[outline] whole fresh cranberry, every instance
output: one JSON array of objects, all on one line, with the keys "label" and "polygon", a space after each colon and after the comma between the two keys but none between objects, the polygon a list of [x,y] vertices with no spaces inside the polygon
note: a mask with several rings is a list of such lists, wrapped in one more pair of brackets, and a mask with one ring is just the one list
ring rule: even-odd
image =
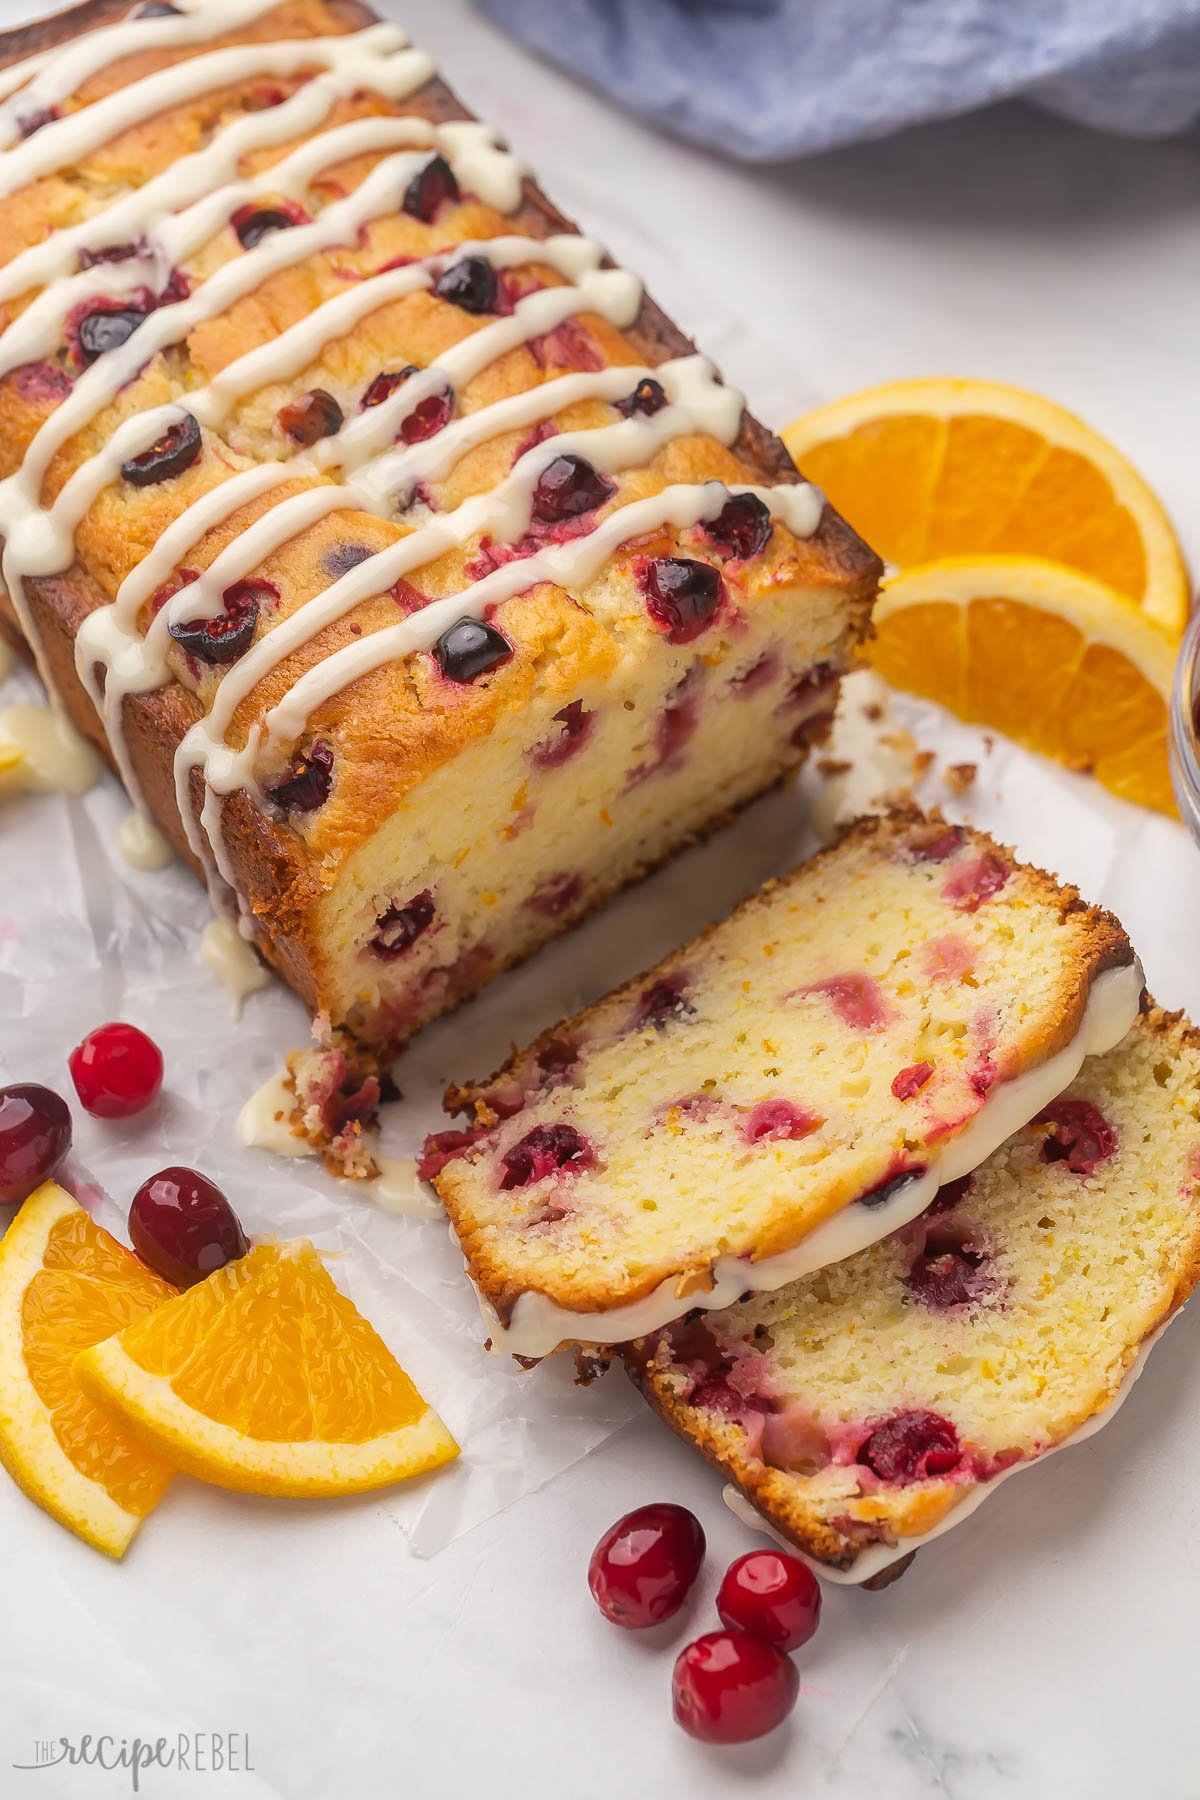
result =
[{"label": "whole fresh cranberry", "polygon": [[129,1230],[133,1248],[142,1261],[175,1286],[188,1287],[249,1252],[249,1242],[227,1198],[209,1178],[187,1167],[171,1166],[151,1177],[138,1189],[130,1209]]},{"label": "whole fresh cranberry", "polygon": [[163,1057],[157,1045],[138,1027],[122,1022],[109,1022],[90,1031],[69,1055],[69,1068],[81,1103],[92,1116],[111,1119],[129,1117],[143,1111],[160,1091],[163,1073]]},{"label": "whole fresh cranberry", "polygon": [[821,1594],[819,1582],[807,1564],[793,1556],[774,1549],[749,1552],[735,1560],[726,1572],[718,1594],[717,1609],[723,1624],[733,1630],[740,1630],[770,1643],[783,1652],[792,1651],[807,1642],[815,1634],[821,1614]]},{"label": "whole fresh cranberry", "polygon": [[0,1203],[14,1204],[24,1200],[33,1190],[53,1175],[70,1148],[72,1133],[70,1114],[66,1102],[56,1092],[40,1084],[26,1083],[0,1088]]},{"label": "whole fresh cranberry", "polygon": [[686,1647],[676,1661],[673,1676],[673,1703],[675,1720],[690,1735],[705,1742],[720,1744],[742,1743],[764,1735],[783,1722],[793,1708],[799,1689],[799,1676],[791,1660],[772,1644],[736,1630],[709,1632]]},{"label": "whole fresh cranberry", "polygon": [[400,423],[399,435],[404,444],[413,445],[434,436],[448,424],[453,415],[455,403],[453,391],[446,385],[418,402]]},{"label": "whole fresh cranberry", "polygon": [[364,390],[359,403],[360,411],[374,408],[382,404],[413,375],[421,372],[416,364],[409,364],[398,370],[381,372],[373,377]]},{"label": "whole fresh cranberry", "polygon": [[658,1503],[643,1506],[623,1516],[601,1537],[590,1559],[588,1578],[590,1590],[605,1618],[624,1629],[637,1630],[660,1624],[678,1612],[696,1578],[704,1558],[706,1539],[700,1523],[690,1511],[676,1504]]},{"label": "whole fresh cranberry", "polygon": [[[399,438],[408,445],[424,441],[444,428],[453,415],[455,403],[454,393],[449,386],[444,386],[416,403],[401,421],[398,432]],[[360,401],[360,410],[368,410],[383,404],[394,392],[411,378],[423,372],[418,365],[409,364],[396,371],[384,371],[375,376],[364,391]]]}]

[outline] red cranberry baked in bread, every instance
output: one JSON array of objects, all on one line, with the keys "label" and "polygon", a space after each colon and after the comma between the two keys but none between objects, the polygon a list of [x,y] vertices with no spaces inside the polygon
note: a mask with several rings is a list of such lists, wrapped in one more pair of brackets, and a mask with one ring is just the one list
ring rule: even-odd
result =
[{"label": "red cranberry baked in bread", "polygon": [[1087,1055],[1111,1049],[1138,1014],[1142,974],[1118,922],[979,834],[906,810],[861,822],[840,843],[766,889],[652,971],[540,1037],[487,1083],[450,1091],[468,1125],[428,1140],[424,1163],[455,1225],[496,1346],[536,1358],[567,1342],[612,1344],[643,1335],[696,1308],[724,1307],[748,1290],[772,1290],[889,1234],[926,1207],[940,1184],[963,1176],[1064,1089]]},{"label": "red cranberry baked in bread", "polygon": [[327,1040],[339,1031],[385,1057],[417,1029],[797,766],[831,714],[837,681],[865,630],[880,565],[628,274],[567,224],[487,129],[473,122],[399,30],[349,0],[182,0],[142,6],[97,1],[0,39],[0,511],[7,624],[21,634],[81,728],[107,749],[130,789],[313,1011]]},{"label": "red cranberry baked in bread", "polygon": [[943,1188],[926,1212],[872,1248],[787,1287],[670,1327],[626,1352],[633,1377],[665,1420],[729,1475],[734,1509],[781,1534],[829,1573],[860,1583],[966,1516],[1008,1474],[1099,1427],[1124,1395],[1155,1335],[1192,1291],[1200,1268],[1200,1036],[1178,1016],[1151,1010],[1108,1055],[1090,1058],[1071,1086],[967,1178]]}]

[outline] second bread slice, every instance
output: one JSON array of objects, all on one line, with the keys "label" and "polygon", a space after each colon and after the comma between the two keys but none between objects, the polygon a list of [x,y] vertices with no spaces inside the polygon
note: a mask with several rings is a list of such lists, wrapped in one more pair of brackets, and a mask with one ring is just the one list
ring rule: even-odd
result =
[{"label": "second bread slice", "polygon": [[1090,1059],[1070,1089],[963,1181],[945,1189],[926,1213],[883,1243],[786,1288],[672,1328],[624,1351],[629,1370],[657,1411],[729,1476],[728,1502],[747,1521],[782,1536],[834,1580],[872,1581],[924,1543],[963,1520],[1011,1474],[1103,1425],[1126,1394],[1157,1334],[1196,1285],[1200,1254],[1200,1036],[1179,1017],[1151,1010],[1107,1056]]},{"label": "second bread slice", "polygon": [[908,810],[861,822],[837,845],[743,903],[732,915],[651,971],[535,1041],[488,1082],[451,1091],[450,1105],[468,1114],[469,1127],[429,1139],[423,1163],[456,1228],[497,1349],[535,1359],[566,1343],[611,1344],[643,1335],[695,1308],[727,1306],[748,1290],[769,1290],[860,1250],[921,1212],[942,1182],[965,1175],[1073,1080],[1085,1056],[1111,1049],[1138,1013],[1142,975],[1120,924],[1045,874],[1021,865],[987,837]]}]

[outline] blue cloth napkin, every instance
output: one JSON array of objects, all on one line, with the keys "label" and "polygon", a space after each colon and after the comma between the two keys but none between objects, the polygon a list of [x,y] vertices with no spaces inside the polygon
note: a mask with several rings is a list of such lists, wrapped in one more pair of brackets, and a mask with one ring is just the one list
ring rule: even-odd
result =
[{"label": "blue cloth napkin", "polygon": [[809,153],[1020,95],[1091,127],[1135,135],[1168,136],[1200,119],[1200,0],[478,0],[484,11],[525,42],[653,122],[705,145],[746,159],[767,160]]}]

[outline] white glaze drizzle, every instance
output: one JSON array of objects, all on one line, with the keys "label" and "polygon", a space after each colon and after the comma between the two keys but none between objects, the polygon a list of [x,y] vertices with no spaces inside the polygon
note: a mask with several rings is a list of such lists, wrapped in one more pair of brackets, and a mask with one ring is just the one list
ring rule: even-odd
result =
[{"label": "white glaze drizzle", "polygon": [[376,1154],[375,1159],[379,1173],[373,1178],[354,1184],[355,1197],[369,1198],[382,1210],[395,1214],[427,1218],[439,1217],[441,1213],[440,1205],[431,1203],[416,1175],[416,1161],[412,1158]]},{"label": "white glaze drizzle", "polygon": [[230,919],[219,917],[209,921],[202,932],[199,949],[200,958],[225,988],[232,1002],[234,1018],[239,1018],[245,998],[270,984],[271,975]]},{"label": "white glaze drizzle", "polygon": [[[599,269],[600,246],[573,236],[540,240],[508,237],[470,248],[508,266],[533,257],[561,272],[582,272],[576,284],[543,289],[519,300],[512,316],[481,328],[395,392],[302,456],[241,472],[207,493],[177,518],[123,582],[113,603],[94,610],[76,637],[76,663],[81,679],[102,714],[117,767],[134,797],[138,789],[121,730],[124,696],[153,690],[170,678],[165,655],[170,624],[182,617],[212,616],[220,610],[222,591],[317,517],[344,505],[387,515],[396,487],[435,476],[449,464],[441,440],[452,432],[458,456],[476,443],[591,393],[604,398],[628,391],[646,370],[607,370],[555,381],[467,416],[434,439],[381,456],[409,412],[444,385],[461,387],[498,355],[581,310],[594,311],[617,322],[630,322],[640,300],[640,288],[625,272]],[[458,249],[447,257],[384,272],[331,299],[274,340],[229,364],[209,386],[188,396],[188,410],[205,425],[217,425],[238,398],[311,364],[325,343],[377,307],[429,283],[435,266],[463,254]],[[33,516],[27,531],[43,543],[44,568],[70,563],[77,525],[102,488],[117,477],[122,461],[150,446],[185,410],[174,403],[125,420],[100,451],[74,471],[48,512]],[[270,510],[140,635],[139,610],[204,534],[274,487],[317,476],[336,464],[352,466],[368,464],[359,484],[294,495]],[[743,407],[740,394],[720,386],[708,360],[696,357],[669,369],[664,378],[688,395],[696,426],[730,441]],[[19,540],[6,555],[10,582],[23,547]],[[32,572],[26,559],[19,574]]]},{"label": "white glaze drizzle", "polygon": [[47,62],[54,53],[50,51],[42,51],[29,58],[0,70],[0,100],[6,99],[19,88],[26,85],[32,78]]},{"label": "white glaze drizzle", "polygon": [[[133,15],[85,34],[49,57],[44,52],[5,70],[0,81],[0,149],[20,139],[20,120],[34,112],[51,108],[83,87],[89,79],[122,57],[145,51],[159,51],[189,47],[245,26],[277,4],[279,0],[208,0],[200,10],[140,19]],[[14,101],[7,97],[21,88]]]},{"label": "white glaze drizzle", "polygon": [[[399,101],[410,91],[410,69],[396,58],[372,58],[366,67],[353,60],[318,75],[277,106],[234,119],[206,145],[103,209],[23,250],[0,270],[0,300],[10,299],[73,270],[81,253],[130,242],[151,221],[194,202],[234,178],[241,158],[316,130],[338,100],[347,96],[369,75],[371,87],[386,98]],[[523,165],[498,145],[489,127],[468,122],[432,126],[418,118],[390,117],[358,123],[392,127],[387,144],[443,149],[468,189],[503,212],[513,209],[519,200]]]},{"label": "white glaze drizzle", "polygon": [[244,1102],[235,1125],[236,1139],[243,1147],[263,1149],[280,1156],[303,1157],[317,1154],[313,1146],[298,1132],[293,1130],[290,1122],[296,1110],[296,1097],[289,1076],[278,1070]]},{"label": "white glaze drizzle", "polygon": [[39,703],[23,703],[0,709],[0,794],[61,791],[78,796],[88,791],[100,776],[102,764],[96,752],[61,713]]},{"label": "white glaze drizzle", "polygon": [[[240,472],[187,508],[78,634],[77,668],[105,720],[118,765],[135,799],[138,791],[122,735],[122,699],[169,680],[165,651],[172,622],[219,613],[224,590],[321,517],[345,507],[391,516],[397,493],[445,474],[473,446],[586,398],[616,399],[648,371],[610,368],[564,377],[456,420],[437,437],[409,447],[395,443],[405,416],[446,385],[458,391],[493,360],[583,310],[625,327],[636,318],[642,289],[627,271],[601,268],[601,247],[575,234],[543,240],[514,236],[461,244],[424,262],[372,276],[225,368],[207,387],[126,420],[72,474],[50,508],[40,507],[41,486],[56,451],[88,426],[150,359],[299,259],[355,240],[366,222],[392,209],[430,147],[447,156],[463,187],[503,210],[518,205],[524,171],[478,123],[370,117],[320,133],[250,180],[235,178],[245,153],[315,130],[338,98],[362,85],[399,100],[430,77],[432,66],[393,26],[377,25],[349,36],[225,47],[172,64],[40,129],[0,157],[0,196],[87,156],[118,133],[165,109],[260,73],[318,72],[282,104],[233,121],[208,146],[76,225],[21,253],[0,275],[0,299],[44,287],[0,338],[0,373],[54,351],[72,306],[153,285],[222,230],[236,209],[270,193],[303,200],[316,176],[352,156],[387,152],[350,195],[327,204],[311,222],[269,235],[175,302],[152,311],[124,344],[93,362],[34,437],[19,471],[0,483],[3,577],[36,655],[39,649],[23,581],[70,567],[78,525],[101,490],[188,412],[213,431],[245,395],[294,377],[370,311],[432,282],[447,263],[476,254],[498,268],[545,263],[568,283],[534,292],[302,456]],[[588,536],[540,552],[311,668],[236,752],[223,741],[237,704],[264,672],[359,600],[384,591],[404,573],[485,531],[508,542],[528,528],[533,486],[548,462],[585,439],[588,460],[609,472],[650,459],[672,435],[694,430],[732,441],[743,407],[702,358],[683,358],[659,371],[672,402],[658,414],[563,437],[527,453],[505,481],[371,559],[275,628],[221,681],[212,713],[185,740],[176,761],[177,796],[193,848],[231,884],[219,828],[221,796],[241,787],[258,794],[253,767],[264,738],[294,738],[320,702],[383,661],[431,646],[444,627],[544,580],[578,586],[628,537],[668,522],[683,526],[714,516],[727,492],[717,484],[677,488],[616,511]],[[212,0],[204,20],[124,21],[80,39],[63,57],[29,59],[20,82],[0,83],[0,133],[31,107],[51,106],[113,58],[142,47],[197,43],[258,15],[260,0]],[[274,489],[318,480],[272,505],[156,616],[144,638],[136,627],[142,607],[201,537]],[[800,535],[816,529],[821,499],[808,487],[755,490]],[[135,242],[138,256],[78,270],[81,250]],[[188,790],[192,768],[206,777],[200,831],[196,830]]]},{"label": "white glaze drizzle", "polygon": [[[686,358],[660,369],[671,403],[651,418],[557,436],[525,453],[504,481],[394,544],[334,583],[260,639],[223,678],[204,727],[223,738],[236,708],[258,682],[288,654],[361,601],[387,591],[397,580],[451,548],[488,532],[509,543],[529,528],[533,489],[542,471],[557,457],[577,449],[598,469],[609,472],[646,460],[667,440],[685,429],[726,431],[731,399],[740,414],[741,400],[716,384],[703,358]],[[305,520],[348,505],[375,512],[385,511],[384,496],[401,480],[418,481],[457,460],[467,447],[534,417],[544,417],[556,403],[547,390],[555,383],[483,408],[461,420],[457,446],[442,450],[444,432],[367,466],[382,493],[377,499],[366,481],[310,490],[282,503],[238,536],[201,577],[164,606],[147,635],[148,644],[160,622],[204,615],[204,598],[217,611],[222,590],[260,564],[264,557],[303,528]],[[569,393],[627,391],[632,384],[628,369],[562,378]],[[466,594],[436,603],[461,617]],[[417,647],[428,649],[440,631],[418,633]],[[719,488],[719,497],[709,490],[708,503],[719,509],[727,491]],[[431,607],[420,615],[432,628]],[[541,399],[536,412],[527,402]]]},{"label": "white glaze drizzle", "polygon": [[[712,481],[699,484],[676,484],[646,498],[617,508],[588,534],[501,566],[463,591],[434,602],[399,623],[342,648],[306,674],[264,717],[264,734],[277,743],[294,742],[314,710],[355,679],[392,660],[431,648],[443,631],[463,617],[482,617],[486,611],[544,581],[571,590],[589,581],[624,542],[667,525],[684,530],[717,516],[730,494],[752,493],[765,502],[775,518],[785,518],[793,530],[802,508],[791,505],[793,495],[819,516],[820,503],[810,488],[768,488]],[[361,565],[365,583],[398,567],[408,539]],[[551,440],[541,461],[551,460],[561,440]],[[518,489],[500,504],[518,506]],[[362,594],[386,591],[390,580]],[[803,520],[811,533],[816,520]],[[496,496],[485,496],[490,507]]]},{"label": "white glaze drizzle", "polygon": [[[22,364],[52,354],[61,343],[65,321],[71,309],[100,294],[114,298],[165,279],[172,265],[191,254],[221,230],[238,207],[268,194],[303,199],[319,176],[351,158],[400,147],[408,151],[414,173],[436,140],[436,131],[422,121],[385,117],[354,121],[319,134],[252,180],[228,183],[202,197],[158,227],[156,238],[145,241],[145,252],[116,263],[101,263],[67,274],[71,259],[56,255],[48,285],[0,337],[0,376]],[[510,191],[513,179],[506,151],[479,146],[470,161],[482,170],[492,169],[492,178],[483,182],[492,194]],[[389,163],[390,179],[383,184],[383,210],[390,210],[396,196],[395,173],[407,166],[394,160]],[[353,305],[342,308],[350,324],[371,309],[357,293],[337,297],[362,308],[356,315]],[[300,250],[286,258],[287,264],[312,251],[311,239],[300,239]],[[20,293],[29,284],[18,277],[8,284],[8,293]]]},{"label": "white glaze drizzle", "polygon": [[44,126],[32,136],[7,150],[0,164],[0,198],[87,157],[120,134],[162,111],[259,75],[287,76],[309,66],[340,68],[349,63],[369,72],[371,56],[402,55],[410,78],[409,92],[426,83],[434,69],[425,53],[409,50],[404,33],[392,25],[378,24],[354,34],[242,45],[207,52],[148,75],[87,107]]},{"label": "white glaze drizzle", "polygon": [[[48,674],[23,590],[24,578],[69,565],[69,549],[38,507],[42,480],[56,450],[101,411],[154,353],[185,334],[199,320],[216,315],[277,271],[303,256],[354,237],[368,220],[396,204],[395,180],[412,172],[415,157],[387,157],[346,200],[333,203],[313,223],[267,237],[243,256],[226,265],[185,300],[158,310],[118,349],[95,361],[33,438],[20,470],[0,484],[0,531],[6,536],[3,578],[44,677]],[[148,116],[206,86],[195,74],[204,64],[213,85],[243,80],[262,64],[280,73],[324,60],[356,85],[381,86],[396,100],[429,78],[428,58],[404,49],[405,37],[390,27],[379,26],[347,37],[236,47],[165,69],[95,105],[45,127],[20,146],[0,156],[0,196],[58,165],[44,147],[34,166],[28,158],[46,138],[54,138],[62,162],[69,162],[132,121],[96,125],[110,101],[126,106],[137,95]],[[154,197],[167,216],[160,221],[155,265],[164,259],[168,267],[215,235],[236,208],[263,193],[303,190],[321,168],[330,166],[329,143],[359,142],[350,126],[323,134],[253,181],[228,184],[172,216],[169,211],[172,177],[189,186],[188,159],[169,172]],[[38,353],[54,320],[59,329],[70,305],[97,293],[122,293],[146,277],[147,257],[98,266],[75,277],[59,276],[0,338],[0,356],[9,368]],[[272,138],[271,108],[241,123],[240,153]],[[130,199],[130,223],[139,218],[148,225],[145,188]],[[262,118],[268,122],[261,140],[249,127]],[[187,72],[194,87],[176,91]],[[321,94],[316,105],[327,110],[330,94]]]},{"label": "white glaze drizzle", "polygon": [[174,854],[170,844],[150,818],[136,807],[126,815],[116,835],[116,849],[128,864],[142,871],[156,871],[169,865]]}]

